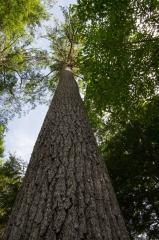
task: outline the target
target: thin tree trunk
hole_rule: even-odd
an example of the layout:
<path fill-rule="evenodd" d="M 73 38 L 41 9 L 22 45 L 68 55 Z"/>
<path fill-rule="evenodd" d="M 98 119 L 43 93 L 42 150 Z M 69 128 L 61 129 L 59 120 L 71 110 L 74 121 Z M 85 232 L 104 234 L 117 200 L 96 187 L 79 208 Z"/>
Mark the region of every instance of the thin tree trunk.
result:
<path fill-rule="evenodd" d="M 6 230 L 2 239 L 5 240 L 93 240 L 124 240 L 128 240 L 129 237 L 123 221 L 113 189 L 108 176 L 104 161 L 96 143 L 96 141 L 90 126 L 89 121 L 80 96 L 77 84 L 74 79 L 71 70 L 68 66 L 63 65 L 60 80 L 51 105 L 44 122 L 33 151 L 25 178 L 8 223 Z"/>

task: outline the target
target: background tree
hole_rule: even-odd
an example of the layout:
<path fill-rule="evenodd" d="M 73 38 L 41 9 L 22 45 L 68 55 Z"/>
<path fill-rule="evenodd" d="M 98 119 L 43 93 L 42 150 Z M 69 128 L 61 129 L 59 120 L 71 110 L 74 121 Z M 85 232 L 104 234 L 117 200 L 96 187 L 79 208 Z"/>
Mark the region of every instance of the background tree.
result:
<path fill-rule="evenodd" d="M 158 85 L 158 72 L 159 56 L 158 45 L 159 39 L 158 24 L 158 16 L 157 12 L 159 8 L 158 1 L 128 1 L 101 1 L 99 2 L 90 0 L 88 1 L 80 1 L 77 9 L 81 23 L 78 27 L 79 34 L 79 38 L 83 44 L 83 47 L 79 56 L 81 67 L 81 71 L 83 74 L 87 85 L 85 103 L 91 105 L 91 109 L 93 109 L 101 115 L 102 115 L 102 111 L 111 111 L 116 113 L 116 116 L 122 116 L 128 119 L 136 114 L 138 105 L 148 99 L 153 97 L 156 93 Z M 88 71 L 84 71 L 86 67 Z"/>
<path fill-rule="evenodd" d="M 40 0 L 33 0 L 23 1 L 16 0 L 7 2 L 5 1 L 1 1 L 0 19 L 0 55 L 1 53 L 0 63 L 0 123 L 6 126 L 8 119 L 12 119 L 16 112 L 20 114 L 23 108 L 24 104 L 28 104 L 28 107 L 35 107 L 35 102 L 42 102 L 42 94 L 46 89 L 44 81 L 44 73 L 40 72 L 41 68 L 46 68 L 47 55 L 46 52 L 32 46 L 36 34 L 37 26 L 40 26 L 42 20 L 47 20 L 49 17 L 46 7 L 45 1 L 41 2 Z"/>
<path fill-rule="evenodd" d="M 120 205 L 132 238 L 136 239 L 142 233 L 148 239 L 156 239 L 159 237 L 158 226 L 159 217 L 157 207 L 159 203 L 157 186 L 158 176 L 156 170 L 158 166 L 158 152 L 157 145 L 158 139 L 157 135 L 158 127 L 157 123 L 158 119 L 158 81 L 159 57 L 158 44 L 159 40 L 158 23 L 158 13 L 159 5 L 158 1 L 106 1 L 80 0 L 77 9 L 80 23 L 78 29 L 80 42 L 83 46 L 79 55 L 78 60 L 81 65 L 81 72 L 85 81 L 85 103 L 95 132 L 104 154 L 117 196 Z"/>
<path fill-rule="evenodd" d="M 158 169 L 159 165 L 158 156 L 159 152 L 158 145 L 159 138 L 158 137 L 158 97 L 141 107 L 140 112 L 142 115 L 138 114 L 138 120 L 118 123 L 111 118 L 106 125 L 104 123 L 97 133 L 100 139 L 102 151 L 104 155 L 107 167 L 110 174 L 117 197 L 120 206 L 129 231 L 133 239 L 145 239 L 157 239 L 159 234 L 158 229 L 159 224 L 158 199 L 159 195 L 158 184 Z"/>
<path fill-rule="evenodd" d="M 16 158 L 15 156 L 10 154 L 9 158 L 6 161 L 2 159 L 0 161 L 0 177 L 1 175 L 0 182 L 0 237 L 1 237 L 4 230 L 10 214 L 17 195 L 20 187 L 22 183 L 22 181 L 26 168 L 26 163 L 23 162 L 20 158 Z"/>

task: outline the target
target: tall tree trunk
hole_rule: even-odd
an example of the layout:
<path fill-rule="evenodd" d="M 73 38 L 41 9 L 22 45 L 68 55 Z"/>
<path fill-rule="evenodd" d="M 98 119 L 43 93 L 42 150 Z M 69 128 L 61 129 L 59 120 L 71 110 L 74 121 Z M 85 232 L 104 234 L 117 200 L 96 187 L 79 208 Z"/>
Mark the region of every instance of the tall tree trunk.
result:
<path fill-rule="evenodd" d="M 74 79 L 71 70 L 68 66 L 64 65 L 61 71 L 60 80 L 51 105 L 46 117 L 34 148 L 25 178 L 8 223 L 6 230 L 2 239 L 5 240 L 95 240 L 107 239 L 112 240 L 128 240 L 129 237 L 122 218 L 115 195 L 110 182 L 103 158 L 99 150 L 94 136 L 90 126 L 87 114 L 80 96 L 77 84 Z"/>

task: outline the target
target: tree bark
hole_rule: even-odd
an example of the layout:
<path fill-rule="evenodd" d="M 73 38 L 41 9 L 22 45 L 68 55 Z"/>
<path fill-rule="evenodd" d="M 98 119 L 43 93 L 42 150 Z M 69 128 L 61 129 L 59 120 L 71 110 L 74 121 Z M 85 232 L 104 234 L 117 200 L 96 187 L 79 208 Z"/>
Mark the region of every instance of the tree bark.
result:
<path fill-rule="evenodd" d="M 128 240 L 129 238 L 124 222 L 120 213 L 119 207 L 101 154 L 90 126 L 87 114 L 80 96 L 77 84 L 69 67 L 64 64 L 61 70 L 60 81 L 45 119 L 33 151 L 29 165 L 25 176 L 24 181 L 14 206 L 5 232 L 1 240 L 84 240 Z"/>

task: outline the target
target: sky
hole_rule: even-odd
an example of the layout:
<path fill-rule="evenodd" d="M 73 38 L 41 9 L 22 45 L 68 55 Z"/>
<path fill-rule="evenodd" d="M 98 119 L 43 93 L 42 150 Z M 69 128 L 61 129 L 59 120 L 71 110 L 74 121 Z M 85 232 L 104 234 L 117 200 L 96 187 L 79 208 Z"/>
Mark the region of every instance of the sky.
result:
<path fill-rule="evenodd" d="M 47 112 L 48 108 L 46 105 L 40 105 L 35 108 L 35 110 L 31 110 L 28 114 L 20 118 L 19 119 L 17 115 L 12 121 L 9 122 L 8 127 L 9 131 L 5 133 L 5 144 L 4 142 L 5 148 L 4 157 L 7 158 L 9 154 L 9 152 L 16 155 L 17 157 L 21 157 L 24 161 L 29 162 L 32 151 L 36 141 L 43 122 Z M 55 6 L 54 6 L 52 11 L 53 15 L 61 21 L 63 20 L 63 17 L 60 9 L 59 6 L 69 6 L 69 4 L 76 4 L 77 0 L 59 0 Z M 46 43 L 44 45 L 44 42 L 41 38 L 38 43 L 38 47 L 44 48 Z"/>

